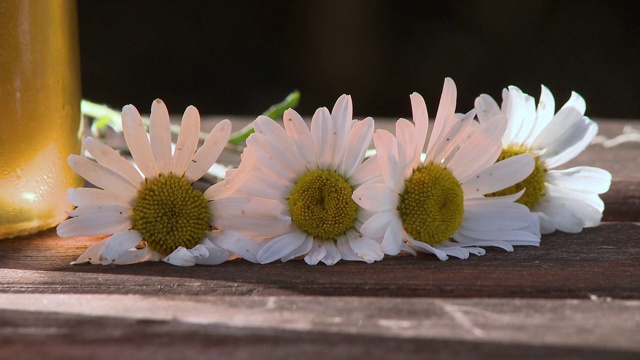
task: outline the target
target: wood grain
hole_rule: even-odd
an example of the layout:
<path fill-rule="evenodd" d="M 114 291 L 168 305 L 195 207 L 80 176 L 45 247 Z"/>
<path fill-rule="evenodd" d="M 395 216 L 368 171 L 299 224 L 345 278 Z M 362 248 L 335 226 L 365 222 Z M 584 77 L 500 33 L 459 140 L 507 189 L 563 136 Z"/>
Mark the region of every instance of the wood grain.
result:
<path fill-rule="evenodd" d="M 86 237 L 60 239 L 52 231 L 35 236 L 5 240 L 0 243 L 3 250 L 0 255 L 0 292 L 11 293 L 165 294 L 178 295 L 300 295 L 325 296 L 498 298 L 565 298 L 586 299 L 593 295 L 624 299 L 640 299 L 640 226 L 632 223 L 608 223 L 576 234 L 557 233 L 542 237 L 542 247 L 517 247 L 513 254 L 499 249 L 489 249 L 486 255 L 481 257 L 473 256 L 467 260 L 451 259 L 442 263 L 436 257 L 426 255 L 389 257 L 380 262 L 369 264 L 342 261 L 334 266 L 308 266 L 302 261 L 256 265 L 243 260 L 232 261 L 213 267 L 199 266 L 187 268 L 179 268 L 160 262 L 123 266 L 68 265 L 97 239 Z"/>

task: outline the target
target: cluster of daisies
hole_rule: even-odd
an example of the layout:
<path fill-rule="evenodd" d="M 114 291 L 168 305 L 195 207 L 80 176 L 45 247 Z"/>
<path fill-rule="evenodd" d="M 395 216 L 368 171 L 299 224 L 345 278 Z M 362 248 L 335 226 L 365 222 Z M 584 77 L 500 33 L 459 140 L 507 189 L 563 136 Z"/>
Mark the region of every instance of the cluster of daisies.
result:
<path fill-rule="evenodd" d="M 217 160 L 231 135 L 231 124 L 227 119 L 217 124 L 199 149 L 200 115 L 195 107 L 187 107 L 176 144 L 172 147 L 168 109 L 160 99 L 152 104 L 148 134 L 135 107 L 129 104 L 122 109 L 122 127 L 134 164 L 97 139 L 86 138 L 83 144 L 93 159 L 72 155 L 67 161 L 73 170 L 97 187 L 68 189 L 68 198 L 76 207 L 56 230 L 61 237 L 94 236 L 102 237 L 73 263 L 122 264 L 161 260 L 175 265 L 218 264 L 237 257 L 260 264 L 303 258 L 306 263 L 332 265 L 343 259 L 371 263 L 387 255 L 429 253 L 444 261 L 450 256 L 465 259 L 471 254 L 484 255 L 486 247 L 498 247 L 511 252 L 516 245 L 539 246 L 541 235 L 555 231 L 576 232 L 599 223 L 605 206 L 599 196 L 610 187 L 611 175 L 605 170 L 588 166 L 553 171 L 585 149 L 597 133 L 597 125 L 585 116 L 585 102 L 576 92 L 556 114 L 553 96 L 544 85 L 536 108 L 534 99 L 514 86 L 504 90 L 502 105 L 485 94 L 476 98 L 474 109 L 465 114 L 455 113 L 457 88 L 451 79 L 446 79 L 432 131 L 424 99 L 417 92 L 411 95 L 412 120 L 398 119 L 394 134 L 384 130 L 374 131 L 374 119 L 354 120 L 351 97 L 342 95 L 331 110 L 319 108 L 311 118 L 310 127 L 294 109 L 285 111 L 281 124 L 261 115 L 254 122 L 255 133 L 248 137 L 239 168 L 228 170 L 224 179 L 202 192 L 193 186 Z M 376 152 L 368 151 L 373 140 Z"/>

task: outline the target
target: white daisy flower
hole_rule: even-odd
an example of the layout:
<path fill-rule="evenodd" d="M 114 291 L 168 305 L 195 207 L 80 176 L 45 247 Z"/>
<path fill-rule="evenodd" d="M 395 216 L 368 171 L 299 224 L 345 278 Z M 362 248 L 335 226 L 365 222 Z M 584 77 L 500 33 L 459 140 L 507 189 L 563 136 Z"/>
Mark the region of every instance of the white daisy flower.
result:
<path fill-rule="evenodd" d="M 560 170 L 552 170 L 578 156 L 591 142 L 599 130 L 597 124 L 584 115 L 586 108 L 584 99 L 574 92 L 564 106 L 554 115 L 555 102 L 551 92 L 543 85 L 537 111 L 534 99 L 513 86 L 503 90 L 503 100 L 501 109 L 489 95 L 481 95 L 477 104 L 478 115 L 485 114 L 490 119 L 501 112 L 509 121 L 502 139 L 503 150 L 498 160 L 502 160 L 518 154 L 529 153 L 533 155 L 536 163 L 535 170 L 523 181 L 507 189 L 497 192 L 496 195 L 512 194 L 526 188 L 523 196 L 517 201 L 529 207 L 540 219 L 541 233 L 550 233 L 556 230 L 573 233 L 579 232 L 584 228 L 599 225 L 605 205 L 598 195 L 608 191 L 611 181 L 611 174 L 605 170 L 593 167 L 583 166 Z"/>
<path fill-rule="evenodd" d="M 131 105 L 124 106 L 122 113 L 122 122 L 125 139 L 138 169 L 110 147 L 93 138 L 87 138 L 82 142 L 95 161 L 74 154 L 69 157 L 68 162 L 72 169 L 98 188 L 86 188 L 68 189 L 67 197 L 77 208 L 68 213 L 71 217 L 57 227 L 57 234 L 62 237 L 81 236 L 109 236 L 88 248 L 73 264 L 88 262 L 94 264 L 128 264 L 137 262 L 162 260 L 175 265 L 186 266 L 197 264 L 219 264 L 230 258 L 230 252 L 212 243 L 220 238 L 228 242 L 247 242 L 238 233 L 218 231 L 221 227 L 216 215 L 221 207 L 246 208 L 245 204 L 237 205 L 238 199 L 226 198 L 242 181 L 253 161 L 246 161 L 244 170 L 237 170 L 232 177 L 212 187 L 203 194 L 192 185 L 205 174 L 222 152 L 231 132 L 231 124 L 227 119 L 218 123 L 197 151 L 200 127 L 200 117 L 196 108 L 191 106 L 186 109 L 174 153 L 172 155 L 169 115 L 164 103 L 158 99 L 152 104 L 148 137 L 137 109 Z M 226 221 L 222 215 L 219 220 Z"/>
<path fill-rule="evenodd" d="M 378 165 L 384 181 L 373 181 L 363 185 L 354 191 L 353 198 L 361 207 L 375 213 L 361 227 L 362 234 L 381 241 L 382 251 L 393 256 L 403 250 L 416 254 L 415 250 L 435 254 L 441 261 L 451 256 L 466 259 L 471 254 L 484 255 L 483 246 L 495 246 L 513 252 L 513 245 L 539 245 L 540 237 L 535 220 L 526 207 L 513 201 L 522 194 L 490 198 L 483 196 L 512 185 L 527 177 L 534 167 L 533 157 L 527 153 L 495 164 L 501 149 L 500 140 L 506 124 L 505 117 L 480 125 L 474 121 L 474 110 L 463 116 L 455 114 L 456 88 L 453 81 L 447 77 L 433 129 L 426 148 L 426 156 L 422 156 L 428 130 L 428 117 L 425 102 L 418 93 L 411 94 L 413 123 L 401 118 L 396 124 L 396 137 L 384 130 L 377 130 L 374 136 Z"/>
<path fill-rule="evenodd" d="M 358 229 L 368 216 L 351 198 L 354 189 L 375 176 L 375 159 L 362 163 L 373 134 L 374 124 L 370 117 L 361 121 L 352 120 L 352 102 L 349 96 L 343 95 L 337 101 L 331 113 L 325 108 L 318 109 L 312 118 L 310 130 L 300 115 L 292 109 L 287 110 L 283 115 L 284 128 L 266 116 L 255 119 L 255 133 L 247 139 L 248 149 L 254 148 L 259 163 L 248 180 L 237 190 L 240 195 L 275 200 L 282 206 L 282 210 L 264 218 L 265 222 L 256 224 L 246 223 L 245 235 L 255 238 L 261 247 L 256 256 L 259 263 L 268 263 L 277 260 L 286 261 L 302 256 L 308 264 L 314 265 L 321 261 L 330 266 L 342 259 L 370 262 L 382 259 L 383 255 L 378 242 L 361 234 Z"/>

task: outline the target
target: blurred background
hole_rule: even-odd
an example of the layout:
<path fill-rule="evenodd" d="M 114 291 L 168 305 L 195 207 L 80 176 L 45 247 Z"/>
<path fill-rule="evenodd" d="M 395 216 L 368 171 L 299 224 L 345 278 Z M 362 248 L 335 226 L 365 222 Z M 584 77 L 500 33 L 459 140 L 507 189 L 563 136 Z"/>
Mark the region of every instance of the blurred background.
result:
<path fill-rule="evenodd" d="M 409 93 L 417 91 L 425 97 L 431 116 L 435 116 L 444 77 L 453 77 L 458 87 L 458 112 L 471 110 L 475 96 L 485 92 L 500 102 L 502 88 L 514 84 L 538 99 L 542 83 L 555 95 L 557 109 L 568 99 L 572 90 L 581 94 L 587 101 L 587 115 L 593 118 L 640 118 L 640 1 L 384 1 L 380 0 L 272 1 L 141 1 L 102 1 L 80 0 L 78 4 L 80 31 L 83 97 L 118 108 L 130 103 L 147 113 L 154 98 L 163 98 L 173 114 L 179 114 L 190 104 L 197 106 L 203 114 L 246 115 L 255 116 L 296 88 L 303 94 L 298 111 L 308 116 L 319 106 L 332 107 L 338 96 L 344 93 L 352 94 L 356 116 L 410 117 Z"/>

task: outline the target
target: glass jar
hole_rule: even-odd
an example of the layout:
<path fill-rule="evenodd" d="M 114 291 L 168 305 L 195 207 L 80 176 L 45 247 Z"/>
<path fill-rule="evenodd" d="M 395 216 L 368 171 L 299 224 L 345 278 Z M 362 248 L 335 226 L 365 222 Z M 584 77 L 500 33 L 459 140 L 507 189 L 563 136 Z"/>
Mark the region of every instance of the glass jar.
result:
<path fill-rule="evenodd" d="M 66 218 L 65 211 L 73 208 L 66 198 L 66 188 L 81 186 L 82 180 L 66 164 L 67 155 L 80 153 L 81 118 L 80 107 L 81 95 L 76 0 L 1 0 L 0 5 L 0 238 L 22 235 L 53 227 Z"/>

